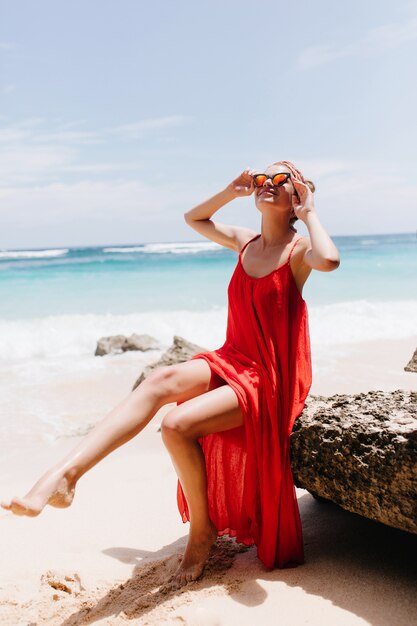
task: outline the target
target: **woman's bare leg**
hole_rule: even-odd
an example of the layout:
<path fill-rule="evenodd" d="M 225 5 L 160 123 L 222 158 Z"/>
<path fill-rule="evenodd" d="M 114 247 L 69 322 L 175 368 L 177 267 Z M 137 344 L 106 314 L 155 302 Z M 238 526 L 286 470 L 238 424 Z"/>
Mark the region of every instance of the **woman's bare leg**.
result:
<path fill-rule="evenodd" d="M 205 392 L 210 388 L 211 370 L 204 359 L 194 359 L 176 365 L 159 367 L 119 404 L 100 420 L 92 430 L 63 458 L 40 478 L 23 498 L 14 497 L 9 503 L 2 502 L 0 506 L 18 515 L 37 516 L 47 504 L 61 508 L 69 506 L 73 500 L 76 484 L 80 477 L 111 452 L 131 439 L 143 429 L 162 406 L 171 402 L 187 400 Z"/>
<path fill-rule="evenodd" d="M 217 537 L 217 530 L 209 516 L 207 492 L 207 481 L 204 455 L 198 441 L 199 437 L 237 427 L 243 425 L 243 414 L 236 395 L 230 386 L 226 384 L 187 401 L 169 411 L 164 417 L 161 427 L 163 441 L 169 452 L 186 498 L 190 514 L 190 530 L 187 546 L 181 563 L 171 580 L 167 582 L 168 587 L 177 588 L 199 577 L 203 570 L 211 548 Z"/>

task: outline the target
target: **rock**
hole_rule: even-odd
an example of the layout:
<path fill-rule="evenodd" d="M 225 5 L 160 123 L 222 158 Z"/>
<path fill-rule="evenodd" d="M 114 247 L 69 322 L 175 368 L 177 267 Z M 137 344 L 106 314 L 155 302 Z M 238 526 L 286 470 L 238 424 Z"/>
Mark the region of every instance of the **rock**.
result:
<path fill-rule="evenodd" d="M 207 349 L 196 344 L 194 344 L 179 336 L 175 335 L 173 339 L 173 343 L 167 351 L 163 353 L 159 360 L 146 366 L 132 387 L 132 392 L 155 368 L 165 365 L 171 365 L 189 360 L 193 355 L 204 351 L 208 351 Z"/>
<path fill-rule="evenodd" d="M 417 373 L 417 347 L 413 355 L 408 363 L 404 368 L 405 371 L 413 372 Z"/>
<path fill-rule="evenodd" d="M 304 412 L 296 419 L 290 439 L 291 464 L 295 485 L 307 490 L 319 499 L 330 500 L 347 510 L 387 525 L 417 534 L 417 392 L 396 390 L 392 392 L 371 391 L 354 395 L 308 396 Z"/>
<path fill-rule="evenodd" d="M 139 335 L 135 333 L 128 337 L 125 344 L 122 348 L 124 351 L 131 350 L 138 350 L 143 351 L 154 350 L 158 350 L 162 349 L 162 344 L 150 335 L 144 334 Z"/>
<path fill-rule="evenodd" d="M 126 337 L 123 335 L 117 335 L 113 336 L 102 337 L 98 340 L 96 349 L 95 356 L 102 356 L 111 353 L 118 352 L 122 352 L 122 347 L 126 340 Z"/>
<path fill-rule="evenodd" d="M 142 351 L 153 350 L 158 350 L 162 349 L 162 345 L 154 338 L 146 334 L 139 335 L 134 333 L 129 337 L 122 335 L 118 335 L 103 337 L 98 340 L 96 349 L 95 356 L 101 356 L 112 353 L 119 353 L 131 350 L 138 350 Z"/>

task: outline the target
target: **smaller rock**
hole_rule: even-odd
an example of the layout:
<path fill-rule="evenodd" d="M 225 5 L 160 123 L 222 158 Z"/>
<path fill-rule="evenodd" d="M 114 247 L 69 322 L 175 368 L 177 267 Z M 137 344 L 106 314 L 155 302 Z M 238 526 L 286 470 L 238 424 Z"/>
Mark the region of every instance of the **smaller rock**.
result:
<path fill-rule="evenodd" d="M 408 363 L 404 368 L 405 372 L 406 371 L 417 373 L 417 348 L 416 348 L 413 355 Z"/>
<path fill-rule="evenodd" d="M 96 349 L 95 356 L 103 356 L 109 354 L 115 354 L 133 350 L 147 351 L 148 350 L 158 350 L 162 349 L 162 345 L 156 339 L 149 335 L 145 334 L 140 335 L 133 333 L 129 338 L 124 335 L 118 335 L 102 337 L 98 340 Z"/>
<path fill-rule="evenodd" d="M 206 348 L 190 342 L 182 337 L 175 335 L 173 339 L 173 344 L 168 349 L 158 360 L 146 366 L 132 387 L 132 391 L 155 369 L 161 366 L 184 362 L 190 359 L 191 357 L 200 352 L 208 351 Z"/>
<path fill-rule="evenodd" d="M 129 337 L 127 338 L 125 343 L 122 347 L 123 351 L 132 350 L 138 350 L 143 351 L 154 350 L 158 350 L 162 349 L 162 344 L 153 337 L 149 335 L 145 334 L 138 335 L 134 333 Z"/>
<path fill-rule="evenodd" d="M 123 335 L 117 335 L 113 336 L 102 337 L 98 340 L 96 349 L 95 356 L 101 356 L 119 351 L 120 352 L 122 351 L 122 347 L 126 340 L 126 337 Z"/>

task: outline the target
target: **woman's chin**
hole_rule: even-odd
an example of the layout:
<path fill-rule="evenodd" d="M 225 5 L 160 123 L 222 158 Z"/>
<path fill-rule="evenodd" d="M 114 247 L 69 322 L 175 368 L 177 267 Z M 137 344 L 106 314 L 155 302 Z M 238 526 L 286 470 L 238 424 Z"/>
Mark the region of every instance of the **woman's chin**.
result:
<path fill-rule="evenodd" d="M 276 200 L 277 196 L 275 196 L 271 194 L 263 194 L 257 198 L 257 201 L 258 203 L 263 202 L 269 202 L 269 203 L 277 201 Z"/>

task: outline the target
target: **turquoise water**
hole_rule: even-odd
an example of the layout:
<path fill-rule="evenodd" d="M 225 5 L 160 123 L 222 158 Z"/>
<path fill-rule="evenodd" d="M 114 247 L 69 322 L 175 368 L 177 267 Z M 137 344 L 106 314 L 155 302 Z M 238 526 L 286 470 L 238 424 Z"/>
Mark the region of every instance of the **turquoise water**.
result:
<path fill-rule="evenodd" d="M 0 319 L 24 319 L 75 313 L 118 314 L 184 309 L 204 312 L 214 308 L 226 306 L 226 289 L 237 260 L 236 253 L 211 242 L 199 241 L 194 243 L 146 244 L 115 247 L 111 246 L 17 251 L 0 251 Z M 304 287 L 303 296 L 311 306 L 356 300 L 383 301 L 417 299 L 417 238 L 415 233 L 409 234 L 354 237 L 332 237 L 341 257 L 341 266 L 335 271 L 326 273 L 313 271 Z"/>
<path fill-rule="evenodd" d="M 193 242 L 152 243 L 123 246 L 85 247 L 0 251 L 0 359 L 44 358 L 48 356 L 91 353 L 99 336 L 118 333 L 145 332 L 169 344 L 174 333 L 181 334 L 190 340 L 215 348 L 224 342 L 227 308 L 227 286 L 238 259 L 237 254 L 210 241 L 200 240 Z M 341 264 L 337 270 L 330 272 L 313 271 L 303 289 L 303 296 L 308 304 L 312 334 L 316 342 L 321 345 L 377 338 L 393 338 L 417 334 L 417 238 L 415 233 L 400 234 L 332 237 L 340 253 Z"/>

